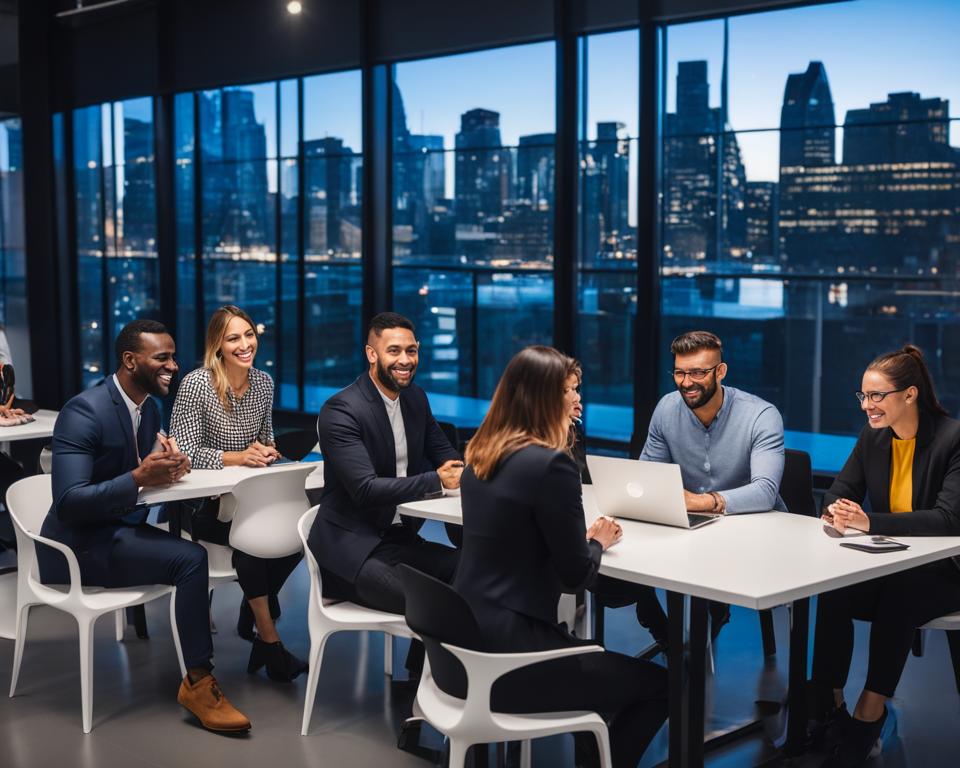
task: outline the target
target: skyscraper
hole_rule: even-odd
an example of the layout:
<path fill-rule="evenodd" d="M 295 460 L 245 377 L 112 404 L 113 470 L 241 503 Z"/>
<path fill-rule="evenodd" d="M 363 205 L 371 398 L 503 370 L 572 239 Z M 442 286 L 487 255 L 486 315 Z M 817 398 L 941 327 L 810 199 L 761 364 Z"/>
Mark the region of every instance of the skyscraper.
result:
<path fill-rule="evenodd" d="M 489 218 L 499 216 L 502 211 L 503 202 L 509 195 L 509 153 L 502 148 L 498 111 L 476 108 L 461 115 L 461 129 L 455 136 L 456 156 L 455 188 L 456 192 L 456 219 L 459 230 L 462 226 L 471 229 L 462 231 L 467 239 Z"/>
<path fill-rule="evenodd" d="M 818 167 L 835 163 L 834 136 L 835 117 L 831 93 L 824 65 L 817 61 L 812 61 L 805 72 L 789 75 L 786 83 L 780 121 L 780 167 Z"/>
<path fill-rule="evenodd" d="M 938 98 L 923 99 L 917 92 L 890 93 L 886 102 L 872 103 L 867 109 L 848 110 L 844 123 L 843 146 L 843 164 L 848 165 L 867 163 L 896 163 L 933 160 L 957 161 L 960 151 L 949 146 L 949 101 Z"/>

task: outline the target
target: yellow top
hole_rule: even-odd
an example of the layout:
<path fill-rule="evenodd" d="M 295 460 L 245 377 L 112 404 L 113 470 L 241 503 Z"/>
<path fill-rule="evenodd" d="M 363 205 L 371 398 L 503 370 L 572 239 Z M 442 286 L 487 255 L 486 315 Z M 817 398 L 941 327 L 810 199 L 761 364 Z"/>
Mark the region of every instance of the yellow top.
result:
<path fill-rule="evenodd" d="M 912 492 L 913 488 L 912 467 L 916 443 L 916 439 L 903 440 L 893 437 L 892 442 L 891 471 L 890 480 L 890 511 L 894 513 L 912 512 Z"/>

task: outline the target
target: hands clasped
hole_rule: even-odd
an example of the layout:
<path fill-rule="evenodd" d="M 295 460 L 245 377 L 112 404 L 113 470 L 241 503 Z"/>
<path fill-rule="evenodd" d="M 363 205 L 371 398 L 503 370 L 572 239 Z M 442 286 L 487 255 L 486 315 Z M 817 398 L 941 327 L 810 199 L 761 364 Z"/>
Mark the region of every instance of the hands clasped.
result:
<path fill-rule="evenodd" d="M 241 461 L 241 466 L 258 467 L 265 467 L 269 466 L 279 459 L 281 455 L 277 449 L 272 445 L 268 445 L 255 441 L 246 449 L 240 453 Z"/>
<path fill-rule="evenodd" d="M 145 487 L 166 485 L 180 480 L 191 468 L 189 456 L 181 452 L 174 438 L 168 438 L 163 433 L 159 433 L 157 438 L 161 449 L 147 455 L 133 472 L 134 479 L 138 486 Z"/>
<path fill-rule="evenodd" d="M 869 518 L 860 505 L 850 500 L 842 498 L 829 505 L 826 511 L 822 516 L 823 521 L 831 525 L 842 533 L 848 528 L 868 532 L 870 528 L 870 522 Z"/>

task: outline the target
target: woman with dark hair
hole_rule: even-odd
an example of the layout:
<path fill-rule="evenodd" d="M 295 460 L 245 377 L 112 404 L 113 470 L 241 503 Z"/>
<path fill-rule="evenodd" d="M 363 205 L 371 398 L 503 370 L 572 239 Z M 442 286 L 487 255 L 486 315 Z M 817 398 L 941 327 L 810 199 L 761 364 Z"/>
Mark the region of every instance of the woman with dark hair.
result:
<path fill-rule="evenodd" d="M 573 593 L 585 587 L 597 574 L 602 552 L 622 537 L 620 525 L 608 518 L 600 518 L 587 530 L 582 506 L 580 476 L 571 454 L 570 405 L 564 390 L 573 361 L 553 348 L 536 346 L 523 349 L 510 361 L 496 389 L 488 413 L 466 449 L 467 465 L 462 475 L 463 545 L 455 586 L 471 606 L 481 628 L 480 649 L 492 652 L 525 652 L 574 646 L 580 643 L 556 622 L 560 592 Z M 651 663 L 610 652 L 585 654 L 542 663 L 510 673 L 494 686 L 491 697 L 492 709 L 506 713 L 585 710 L 597 711 L 609 720 L 614 765 L 634 768 L 666 717 L 666 670 Z M 576 738 L 579 763 L 598 760 L 591 738 Z"/>
<path fill-rule="evenodd" d="M 259 339 L 257 328 L 247 313 L 231 304 L 215 311 L 209 320 L 204 353 L 204 366 L 189 373 L 181 382 L 171 416 L 170 433 L 196 469 L 221 469 L 226 466 L 266 467 L 281 457 L 274 444 L 272 421 L 274 385 L 270 375 L 253 367 Z M 266 665 L 268 677 L 276 681 L 290 681 L 306 670 L 307 665 L 284 649 L 274 622 L 279 615 L 278 593 L 302 557 L 300 553 L 281 558 L 265 559 L 234 550 L 233 561 L 244 596 L 237 627 L 239 634 L 253 643 L 248 669 L 251 674 Z M 190 522 L 194 538 L 227 545 L 234 497 L 228 495 L 204 504 Z"/>
<path fill-rule="evenodd" d="M 911 345 L 877 358 L 866 368 L 857 396 L 867 420 L 852 453 L 826 495 L 824 520 L 841 531 L 851 528 L 872 534 L 901 535 L 960 535 L 960 422 L 950 418 L 938 401 L 921 350 Z M 863 765 L 877 741 L 887 718 L 886 700 L 893 696 L 918 627 L 938 616 L 960 610 L 960 570 L 951 558 L 821 595 L 818 600 L 813 667 L 810 689 L 817 735 L 832 731 L 840 742 L 825 765 L 834 768 Z M 871 622 L 867 679 L 852 716 L 847 713 L 843 693 L 853 653 L 853 618 Z"/>

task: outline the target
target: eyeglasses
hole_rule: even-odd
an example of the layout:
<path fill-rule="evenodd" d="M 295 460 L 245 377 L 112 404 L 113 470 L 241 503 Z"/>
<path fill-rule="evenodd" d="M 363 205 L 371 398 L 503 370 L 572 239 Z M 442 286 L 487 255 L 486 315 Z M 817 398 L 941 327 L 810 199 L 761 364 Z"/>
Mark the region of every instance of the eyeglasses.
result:
<path fill-rule="evenodd" d="M 902 388 L 893 390 L 880 392 L 880 391 L 865 392 L 861 391 L 857 391 L 854 393 L 859 402 L 863 403 L 868 397 L 871 402 L 878 403 L 882 401 L 890 394 L 897 392 L 903 392 L 908 388 Z"/>
<path fill-rule="evenodd" d="M 702 381 L 707 375 L 709 373 L 717 369 L 722 363 L 717 364 L 717 365 L 707 369 L 692 369 L 688 370 L 678 369 L 672 369 L 670 372 L 675 380 L 681 382 L 687 375 L 694 381 Z"/>

